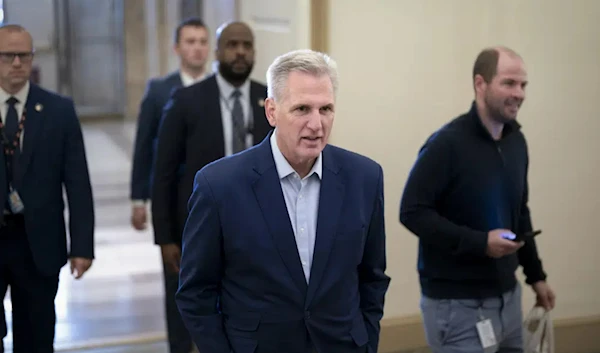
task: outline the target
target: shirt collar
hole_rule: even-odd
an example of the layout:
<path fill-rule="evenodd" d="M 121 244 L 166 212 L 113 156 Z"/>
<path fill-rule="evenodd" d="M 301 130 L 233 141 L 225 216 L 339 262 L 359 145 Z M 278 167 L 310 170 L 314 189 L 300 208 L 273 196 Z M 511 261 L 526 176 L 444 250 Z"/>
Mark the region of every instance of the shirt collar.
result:
<path fill-rule="evenodd" d="M 182 70 L 180 70 L 180 76 L 182 83 L 183 86 L 186 87 L 198 82 L 201 81 L 207 77 L 207 73 L 203 74 L 204 75 L 197 77 L 199 78 L 194 78 Z"/>
<path fill-rule="evenodd" d="M 283 179 L 287 177 L 292 174 L 297 174 L 296 172 L 289 163 L 283 155 L 279 148 L 277 143 L 276 136 L 277 129 L 275 129 L 270 137 L 270 141 L 272 152 L 274 159 L 276 168 L 280 179 Z M 306 176 L 309 177 L 315 174 L 322 180 L 322 153 L 320 153 L 315 162 L 311 170 Z"/>
<path fill-rule="evenodd" d="M 241 94 L 240 98 L 249 100 L 250 96 L 250 80 L 247 79 L 241 86 L 237 88 L 223 78 L 220 73 L 216 73 L 216 78 L 217 82 L 220 92 L 224 99 L 228 100 L 232 97 L 232 93 L 237 89 L 239 90 Z"/>
<path fill-rule="evenodd" d="M 14 97 L 19 100 L 19 104 L 23 104 L 24 105 L 27 99 L 29 93 L 30 85 L 29 81 L 27 81 L 23 88 L 16 93 L 17 94 L 12 95 L 8 93 L 2 88 L 0 86 L 0 104 L 5 104 L 7 99 L 8 100 L 10 97 Z"/>

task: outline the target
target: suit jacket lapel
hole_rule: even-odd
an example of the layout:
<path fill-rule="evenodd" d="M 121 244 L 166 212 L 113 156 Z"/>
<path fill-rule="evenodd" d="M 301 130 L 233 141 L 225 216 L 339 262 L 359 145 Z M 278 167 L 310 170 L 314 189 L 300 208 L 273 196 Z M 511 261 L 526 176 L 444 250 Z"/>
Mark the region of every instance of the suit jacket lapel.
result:
<path fill-rule="evenodd" d="M 0 152 L 0 186 L 7 186 L 8 181 L 7 180 L 7 173 L 5 160 L 4 147 L 0 142 L 0 148 L 3 148 Z M 5 206 L 7 198 L 7 188 L 3 187 L 0 187 L 0 220 L 4 219 L 3 218 L 3 211 L 6 207 Z"/>
<path fill-rule="evenodd" d="M 255 195 L 268 227 L 271 237 L 279 252 L 280 257 L 287 268 L 293 281 L 304 296 L 306 292 L 307 285 L 297 248 L 295 238 L 287 210 L 277 171 L 271 153 L 270 140 L 270 134 L 263 141 L 259 147 L 263 153 L 258 164 L 255 169 L 259 175 L 253 186 Z"/>
<path fill-rule="evenodd" d="M 20 180 L 25 175 L 38 140 L 38 135 L 41 129 L 43 121 L 43 117 L 42 115 L 44 108 L 43 104 L 37 101 L 36 87 L 32 84 L 25 107 L 26 111 L 26 118 L 24 126 L 22 150 L 19 160 Z"/>
<path fill-rule="evenodd" d="M 339 175 L 339 167 L 332 158 L 333 158 L 330 148 L 326 147 L 323 152 L 323 176 L 321 181 L 319 205 L 316 232 L 316 237 L 313 260 L 311 268 L 311 273 L 307 296 L 306 305 L 310 304 L 322 279 L 337 232 L 338 221 L 344 201 L 345 185 Z"/>
<path fill-rule="evenodd" d="M 253 123 L 251 131 L 252 131 L 254 144 L 258 144 L 269 129 L 268 121 L 266 119 L 264 104 L 266 97 L 266 91 L 260 86 L 251 81 L 250 103 L 252 107 L 253 111 Z"/>
<path fill-rule="evenodd" d="M 216 75 L 207 78 L 207 87 L 206 92 L 202 92 L 200 97 L 198 98 L 202 105 L 202 120 L 197 122 L 199 128 L 206 129 L 212 137 L 212 142 L 216 151 L 218 151 L 218 156 L 225 156 L 225 138 L 224 134 L 221 107 L 221 95 L 218 84 L 217 85 Z M 209 122 L 208 126 L 204 123 L 204 119 Z"/>
<path fill-rule="evenodd" d="M 168 85 L 172 91 L 173 88 L 178 88 L 183 86 L 183 84 L 181 78 L 180 71 L 176 71 L 170 75 L 167 80 Z"/>

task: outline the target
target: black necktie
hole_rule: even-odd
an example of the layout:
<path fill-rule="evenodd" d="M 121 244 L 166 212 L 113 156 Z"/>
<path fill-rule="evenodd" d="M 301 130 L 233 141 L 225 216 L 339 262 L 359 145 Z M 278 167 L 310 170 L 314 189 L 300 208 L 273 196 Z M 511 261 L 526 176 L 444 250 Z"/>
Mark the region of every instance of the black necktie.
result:
<path fill-rule="evenodd" d="M 233 108 L 231 112 L 232 116 L 233 128 L 232 141 L 233 153 L 236 153 L 242 151 L 246 148 L 246 129 L 244 119 L 243 111 L 240 99 L 241 93 L 239 90 L 235 90 L 232 94 L 234 101 Z"/>
<path fill-rule="evenodd" d="M 5 135 L 8 141 L 12 146 L 14 153 L 10 156 L 5 156 L 9 173 L 8 174 L 8 181 L 15 184 L 18 173 L 18 164 L 20 152 L 20 140 L 15 139 L 18 129 L 19 121 L 17 112 L 15 106 L 15 104 L 19 102 L 15 97 L 10 97 L 6 102 L 8 106 L 5 123 Z M 16 140 L 16 147 L 14 144 Z"/>
<path fill-rule="evenodd" d="M 19 102 L 15 97 L 10 97 L 6 102 L 8 106 L 5 123 L 5 132 L 7 140 L 12 144 L 15 140 L 15 136 L 17 132 L 19 123 L 18 119 L 18 115 L 15 106 L 15 104 Z M 17 148 L 20 146 L 17 144 Z"/>

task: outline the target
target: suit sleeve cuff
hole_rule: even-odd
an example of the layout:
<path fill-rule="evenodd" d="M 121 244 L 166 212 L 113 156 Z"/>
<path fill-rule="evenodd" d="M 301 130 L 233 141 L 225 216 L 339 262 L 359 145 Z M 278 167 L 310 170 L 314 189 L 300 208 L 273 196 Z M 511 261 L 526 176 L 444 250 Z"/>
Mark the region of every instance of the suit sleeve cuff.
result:
<path fill-rule="evenodd" d="M 141 199 L 137 200 L 132 200 L 131 202 L 133 207 L 141 207 L 146 205 L 146 200 L 142 200 Z"/>
<path fill-rule="evenodd" d="M 526 284 L 531 285 L 540 281 L 546 281 L 547 277 L 546 273 L 540 268 L 538 268 L 533 274 L 527 275 L 525 280 Z"/>

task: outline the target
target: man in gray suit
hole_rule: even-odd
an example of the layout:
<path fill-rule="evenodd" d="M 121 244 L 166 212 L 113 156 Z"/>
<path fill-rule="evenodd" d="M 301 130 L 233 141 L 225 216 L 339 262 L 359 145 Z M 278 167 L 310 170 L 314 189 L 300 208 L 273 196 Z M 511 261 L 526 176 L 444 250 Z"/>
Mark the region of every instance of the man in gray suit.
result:
<path fill-rule="evenodd" d="M 183 86 L 189 86 L 205 78 L 206 74 L 205 68 L 209 49 L 209 33 L 203 21 L 198 18 L 191 18 L 180 23 L 175 32 L 175 51 L 180 59 L 180 69 L 164 77 L 152 79 L 148 82 L 145 94 L 140 107 L 133 159 L 133 165 L 131 179 L 131 192 L 132 208 L 131 223 L 135 229 L 142 230 L 146 228 L 148 219 L 148 209 L 146 203 L 150 198 L 151 182 L 154 165 L 156 143 L 164 105 L 167 103 L 173 91 Z M 166 318 L 170 349 L 170 353 L 188 353 L 192 348 L 192 342 L 181 320 L 180 315 L 174 301 L 174 295 L 178 288 L 178 261 L 180 250 L 177 246 L 166 245 L 161 247 L 164 270 Z"/>

